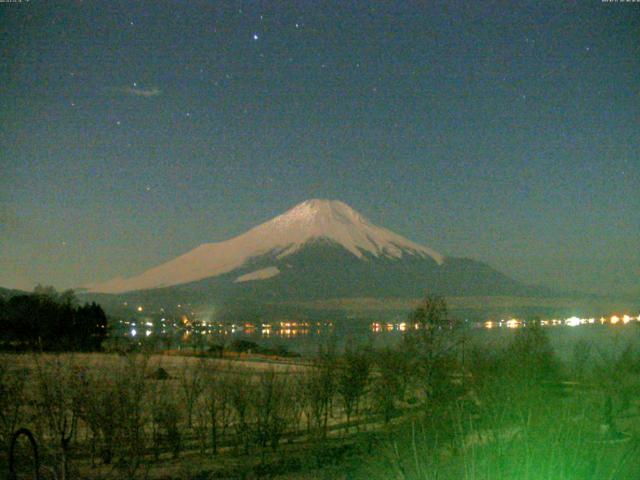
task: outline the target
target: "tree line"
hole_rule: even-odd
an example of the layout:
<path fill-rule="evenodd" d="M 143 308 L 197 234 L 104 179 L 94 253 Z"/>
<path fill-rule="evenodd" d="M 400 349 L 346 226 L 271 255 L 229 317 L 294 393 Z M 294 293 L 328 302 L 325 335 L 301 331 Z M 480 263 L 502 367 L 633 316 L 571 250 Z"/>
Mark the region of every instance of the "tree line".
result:
<path fill-rule="evenodd" d="M 95 303 L 80 305 L 73 292 L 69 290 L 59 293 L 51 287 L 37 286 L 33 293 L 14 296 L 8 299 L 0 298 L 0 344 L 4 349 L 15 350 L 74 351 L 92 351 L 99 350 L 103 341 L 107 336 L 107 316 L 101 307 Z"/>

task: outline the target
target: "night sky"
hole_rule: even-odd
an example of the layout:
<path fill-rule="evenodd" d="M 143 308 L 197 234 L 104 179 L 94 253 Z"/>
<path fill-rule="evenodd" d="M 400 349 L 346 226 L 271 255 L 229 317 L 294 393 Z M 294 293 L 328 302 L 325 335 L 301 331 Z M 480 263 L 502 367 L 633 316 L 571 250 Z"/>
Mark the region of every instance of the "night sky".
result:
<path fill-rule="evenodd" d="M 640 293 L 640 3 L 604 3 L 600 1 L 470 2 L 213 2 L 122 1 L 64 2 L 33 0 L 21 3 L 0 3 L 2 61 L 0 70 L 0 286 L 31 289 L 38 282 L 64 288 L 135 274 L 205 243 L 230 238 L 308 198 L 339 198 L 378 224 L 448 255 L 474 257 L 526 282 L 604 293 Z"/>

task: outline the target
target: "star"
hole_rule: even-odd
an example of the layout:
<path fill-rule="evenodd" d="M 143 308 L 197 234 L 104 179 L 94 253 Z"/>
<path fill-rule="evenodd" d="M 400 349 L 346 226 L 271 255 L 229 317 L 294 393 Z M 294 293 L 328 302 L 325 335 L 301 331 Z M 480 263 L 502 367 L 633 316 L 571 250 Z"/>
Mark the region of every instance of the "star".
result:
<path fill-rule="evenodd" d="M 116 121 L 116 125 L 120 126 L 121 125 L 121 121 L 117 120 L 119 121 Z"/>
<path fill-rule="evenodd" d="M 257 34 L 253 34 L 253 40 L 256 41 L 260 38 L 259 37 Z"/>

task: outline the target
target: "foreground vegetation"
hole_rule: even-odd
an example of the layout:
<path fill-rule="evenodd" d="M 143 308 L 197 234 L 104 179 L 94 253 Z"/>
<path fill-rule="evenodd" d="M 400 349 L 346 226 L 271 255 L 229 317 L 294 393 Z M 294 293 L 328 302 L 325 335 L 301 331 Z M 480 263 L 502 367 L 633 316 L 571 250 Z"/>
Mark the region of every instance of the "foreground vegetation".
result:
<path fill-rule="evenodd" d="M 144 354 L 24 354 L 0 358 L 0 440 L 3 446 L 0 469 L 8 473 L 12 434 L 20 427 L 27 427 L 38 443 L 41 478 L 246 478 L 269 477 L 293 478 L 504 479 L 640 479 L 639 430 L 640 353 L 631 346 L 607 356 L 588 343 L 578 343 L 568 362 L 558 362 L 542 329 L 523 329 L 501 350 L 470 349 L 466 332 L 449 319 L 444 301 L 428 297 L 410 318 L 421 327 L 408 333 L 396 349 L 349 348 L 339 353 L 328 343 L 311 359 L 263 362 Z M 26 478 L 33 470 L 33 456 L 24 434 L 14 442 L 15 473 Z"/>

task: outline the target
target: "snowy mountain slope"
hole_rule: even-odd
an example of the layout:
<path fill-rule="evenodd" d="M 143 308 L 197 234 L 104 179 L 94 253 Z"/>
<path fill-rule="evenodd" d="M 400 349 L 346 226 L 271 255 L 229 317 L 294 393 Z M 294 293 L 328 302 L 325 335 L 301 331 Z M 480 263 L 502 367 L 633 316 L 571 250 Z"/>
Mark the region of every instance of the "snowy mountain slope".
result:
<path fill-rule="evenodd" d="M 276 267 L 272 266 L 261 269 L 245 274 L 241 275 L 233 281 L 236 283 L 240 283 L 249 281 L 262 280 L 274 277 L 280 273 L 280 270 Z"/>
<path fill-rule="evenodd" d="M 337 243 L 324 239 L 316 239 L 306 243 L 294 253 L 280 259 L 275 252 L 252 258 L 244 265 L 230 272 L 188 283 L 162 288 L 132 291 L 115 295 L 96 293 L 84 294 L 85 300 L 120 308 L 125 301 L 131 305 L 143 305 L 150 310 L 164 308 L 179 304 L 189 304 L 193 308 L 215 308 L 218 320 L 244 321 L 248 318 L 261 318 L 267 321 L 290 318 L 302 314 L 299 308 L 300 302 L 333 301 L 339 299 L 374 299 L 395 298 L 414 299 L 422 297 L 426 293 L 453 297 L 486 296 L 536 297 L 552 293 L 536 287 L 525 285 L 505 275 L 482 262 L 473 259 L 448 257 L 440 264 L 430 257 L 406 255 L 400 258 L 377 256 L 365 251 L 361 259 Z M 314 313 L 306 311 L 305 315 L 342 315 L 337 310 L 326 311 L 321 308 Z"/>
<path fill-rule="evenodd" d="M 445 259 L 438 253 L 381 227 L 376 226 L 343 202 L 313 199 L 303 202 L 284 213 L 232 239 L 217 243 L 204 244 L 183 255 L 131 278 L 117 278 L 107 282 L 88 286 L 89 292 L 114 293 L 162 288 L 189 283 L 226 274 L 240 268 L 255 259 L 266 255 L 281 260 L 295 253 L 310 242 L 320 239 L 339 245 L 354 257 L 363 261 L 373 258 L 399 259 L 406 258 L 424 259 L 441 266 Z M 240 276 L 237 281 L 268 279 L 275 275 L 275 269 L 252 276 Z"/>

